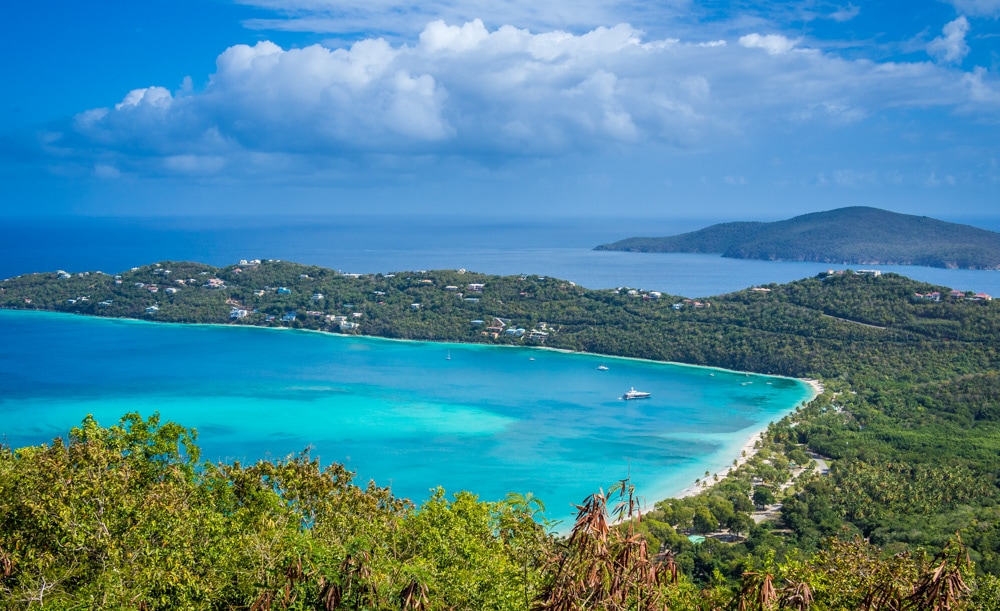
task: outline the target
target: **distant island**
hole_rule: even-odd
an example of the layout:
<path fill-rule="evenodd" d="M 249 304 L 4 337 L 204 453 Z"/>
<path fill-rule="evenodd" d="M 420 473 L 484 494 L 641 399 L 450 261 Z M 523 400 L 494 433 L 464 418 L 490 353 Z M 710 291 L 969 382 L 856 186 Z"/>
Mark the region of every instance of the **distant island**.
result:
<path fill-rule="evenodd" d="M 723 257 L 780 261 L 808 261 L 835 264 L 884 265 L 907 265 L 960 269 L 1000 269 L 1000 233 L 920 216 L 901 214 L 870 207 L 846 207 L 829 211 L 812 213 L 777 222 L 731 222 L 713 225 L 697 231 L 666 237 L 635 237 L 597 246 L 594 250 L 640 252 L 677 253 L 721 253 Z"/>

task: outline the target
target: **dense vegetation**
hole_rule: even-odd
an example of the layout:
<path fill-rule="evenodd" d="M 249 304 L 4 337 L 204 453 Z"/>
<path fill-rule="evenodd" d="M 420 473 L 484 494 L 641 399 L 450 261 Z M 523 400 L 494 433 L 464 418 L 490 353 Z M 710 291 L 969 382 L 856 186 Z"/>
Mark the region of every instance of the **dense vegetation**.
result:
<path fill-rule="evenodd" d="M 334 608 L 388 608 L 405 604 L 435 608 L 660 608 L 720 608 L 756 597 L 758 608 L 803 608 L 806 589 L 814 609 L 927 608 L 931 581 L 949 576 L 951 589 L 976 608 L 998 609 L 1000 564 L 1000 308 L 997 303 L 888 274 L 878 277 L 846 273 L 751 289 L 700 302 L 640 291 L 592 291 L 552 278 L 487 276 L 450 270 L 350 277 L 328 270 L 275 261 L 217 269 L 197 264 L 165 262 L 121 274 L 120 280 L 99 273 L 29 275 L 0 282 L 0 306 L 179 321 L 286 326 L 395 337 L 495 343 L 525 343 L 822 379 L 827 389 L 819 398 L 771 426 L 758 452 L 726 478 L 706 473 L 706 490 L 696 497 L 661 501 L 638 522 L 608 527 L 605 495 L 588 499 L 577 534 L 559 540 L 527 520 L 535 507 L 530 497 L 513 497 L 509 504 L 481 504 L 469 495 L 439 495 L 420 508 L 392 497 L 388 489 L 356 489 L 338 466 L 324 473 L 305 456 L 251 467 L 199 465 L 181 427 L 156 427 L 133 417 L 115 430 L 87 422 L 64 443 L 3 453 L 0 470 L 0 585 L 12 601 L 24 601 L 47 586 L 75 604 L 108 591 L 107 607 L 156 607 L 171 579 L 209 589 L 190 594 L 190 607 L 255 608 L 324 608 L 317 597 L 339 583 Z M 426 524 L 430 514 L 443 521 L 419 536 L 408 524 Z M 506 329 L 543 329 L 547 336 L 508 334 Z M 342 504 L 348 498 L 372 510 L 370 515 Z M 284 475 L 307 478 L 308 486 L 284 482 Z M 244 306 L 246 318 L 230 319 L 230 310 Z M 360 326 L 342 330 L 333 315 Z M 359 557 L 373 559 L 359 578 Z M 224 288 L 205 288 L 214 277 L 224 282 Z M 101 515 L 117 515 L 114 529 Z M 148 440 L 166 434 L 168 445 Z M 471 598 L 481 590 L 493 598 Z"/>
<path fill-rule="evenodd" d="M 1000 269 L 1000 234 L 970 226 L 944 222 L 929 218 L 895 213 L 868 207 L 848 207 L 825 212 L 812 213 L 777 222 L 733 222 L 714 225 L 698 231 L 667 237 L 635 237 L 599 246 L 596 250 L 614 250 L 638 252 L 668 252 L 719 253 L 731 258 L 825 262 L 835 264 L 887 264 L 953 268 Z"/>
<path fill-rule="evenodd" d="M 541 505 L 529 495 L 511 495 L 505 502 L 483 503 L 467 492 L 448 497 L 440 490 L 418 508 L 373 484 L 361 489 L 339 464 L 323 468 L 306 454 L 250 466 L 200 464 L 192 430 L 131 414 L 107 429 L 88 418 L 64 440 L 16 451 L 0 447 L 0 604 L 5 609 L 321 609 L 485 610 L 530 609 L 774 609 L 856 609 L 861 608 L 928 609 L 993 608 L 1000 583 L 990 576 L 976 576 L 967 553 L 957 539 L 933 560 L 921 552 L 883 559 L 878 549 L 857 538 L 834 541 L 821 553 L 779 562 L 771 551 L 745 562 L 740 580 L 729 585 L 720 575 L 699 586 L 684 575 L 670 549 L 656 554 L 641 531 L 633 490 L 627 480 L 585 499 L 570 537 L 557 540 L 532 518 Z"/>

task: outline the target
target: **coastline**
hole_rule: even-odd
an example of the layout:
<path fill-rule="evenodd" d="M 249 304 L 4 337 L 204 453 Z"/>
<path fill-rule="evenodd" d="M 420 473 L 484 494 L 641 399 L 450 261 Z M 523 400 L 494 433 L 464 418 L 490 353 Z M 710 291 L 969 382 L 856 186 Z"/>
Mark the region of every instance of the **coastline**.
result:
<path fill-rule="evenodd" d="M 256 329 L 308 333 L 331 337 L 377 341 L 437 344 L 444 346 L 464 346 L 478 348 L 522 349 L 553 352 L 570 355 L 589 356 L 644 363 L 667 364 L 679 367 L 730 373 L 746 374 L 768 378 L 797 380 L 815 387 L 819 384 L 816 380 L 749 371 L 730 369 L 709 365 L 701 365 L 672 361 L 606 354 L 552 347 L 543 345 L 521 345 L 480 343 L 442 340 L 398 338 L 364 334 L 347 334 L 319 329 L 310 329 L 254 324 L 207 322 L 187 322 L 165 321 L 143 318 L 104 316 L 75 312 L 64 312 L 56 310 L 0 307 L 0 311 L 15 312 L 24 312 L 82 317 L 90 319 L 134 323 L 173 326 L 208 327 L 232 329 Z M 817 395 L 823 391 L 820 384 Z"/>
<path fill-rule="evenodd" d="M 736 465 L 731 464 L 719 473 L 719 482 L 730 476 L 732 472 L 746 463 L 756 455 L 759 450 L 757 443 L 763 439 L 768 427 L 763 428 L 752 434 L 743 445 L 735 457 Z M 713 480 L 702 480 L 709 483 L 703 486 L 699 483 L 693 483 L 676 494 L 664 498 L 681 499 L 694 496 L 711 489 L 717 482 Z M 813 393 L 805 402 L 809 403 L 824 392 L 824 386 L 820 380 L 809 378 L 796 378 L 812 389 Z"/>
<path fill-rule="evenodd" d="M 335 337 L 365 341 L 432 345 L 468 347 L 477 350 L 487 350 L 491 348 L 532 349 L 558 354 L 591 358 L 597 357 L 629 362 L 670 365 L 691 370 L 705 370 L 792 380 L 799 382 L 810 391 L 805 396 L 789 406 L 786 412 L 772 416 L 772 420 L 793 412 L 800 401 L 810 402 L 823 391 L 822 385 L 818 380 L 778 376 L 733 370 L 715 367 L 631 357 L 612 356 L 545 346 L 520 346 L 413 339 L 390 338 L 367 335 L 349 335 L 314 329 L 291 329 L 286 327 L 238 324 L 173 322 L 131 318 L 98 316 L 36 309 L 29 310 L 13 309 L 3 309 L 12 313 L 48 316 L 84 317 L 93 320 L 103 320 L 111 324 L 127 324 L 226 329 L 271 329 L 277 331 L 299 331 L 315 336 Z M 724 480 L 734 469 L 733 458 L 739 467 L 750 459 L 759 451 L 754 446 L 766 432 L 769 422 L 764 422 L 741 443 L 738 438 L 725 442 L 715 455 L 717 468 L 711 468 Z M 645 496 L 658 501 L 667 498 L 682 498 L 696 495 L 710 488 L 715 482 L 710 478 L 706 486 L 691 484 L 677 492 L 677 483 L 663 487 L 664 481 L 657 485 L 655 481 Z M 697 474 L 711 465 L 698 468 Z"/>

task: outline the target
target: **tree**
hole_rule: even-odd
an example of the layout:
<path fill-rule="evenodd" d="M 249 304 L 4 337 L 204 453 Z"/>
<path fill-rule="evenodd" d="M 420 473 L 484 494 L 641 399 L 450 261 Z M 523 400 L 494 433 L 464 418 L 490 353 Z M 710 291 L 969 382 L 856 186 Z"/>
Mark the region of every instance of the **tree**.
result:
<path fill-rule="evenodd" d="M 715 531 L 719 526 L 719 522 L 706 505 L 700 505 L 695 510 L 695 514 L 693 518 L 693 527 L 696 532 L 704 534 Z"/>
<path fill-rule="evenodd" d="M 749 529 L 753 527 L 754 523 L 753 519 L 747 513 L 737 512 L 727 521 L 726 525 L 734 535 L 738 536 L 749 531 Z"/>
<path fill-rule="evenodd" d="M 760 510 L 764 509 L 768 505 L 775 503 L 775 497 L 772 490 L 768 487 L 763 486 L 759 486 L 754 489 L 752 500 L 755 506 Z"/>

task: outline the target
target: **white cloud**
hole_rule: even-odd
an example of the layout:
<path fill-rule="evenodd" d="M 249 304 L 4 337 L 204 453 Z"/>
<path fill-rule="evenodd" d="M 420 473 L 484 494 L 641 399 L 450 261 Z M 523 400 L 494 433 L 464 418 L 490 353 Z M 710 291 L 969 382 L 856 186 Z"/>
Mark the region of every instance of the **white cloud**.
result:
<path fill-rule="evenodd" d="M 1000 15 L 1000 0 L 949 0 L 959 13 L 967 15 L 993 17 Z"/>
<path fill-rule="evenodd" d="M 169 91 L 162 87 L 149 87 L 130 91 L 122 101 L 115 105 L 115 110 L 122 111 L 141 107 L 154 108 L 168 108 L 172 101 L 172 96 Z"/>
<path fill-rule="evenodd" d="M 861 121 L 869 116 L 869 112 L 862 108 L 842 101 L 828 100 L 810 105 L 793 114 L 793 118 L 798 121 L 806 122 L 821 118 L 826 118 L 836 123 L 846 124 Z"/>
<path fill-rule="evenodd" d="M 885 182 L 891 185 L 901 185 L 904 181 L 902 173 L 898 170 L 890 170 L 885 173 L 884 178 Z"/>
<path fill-rule="evenodd" d="M 965 36 L 969 29 L 969 22 L 965 16 L 961 16 L 945 25 L 942 31 L 943 35 L 932 40 L 927 47 L 927 52 L 941 62 L 959 63 L 969 52 L 969 48 L 965 40 Z"/>
<path fill-rule="evenodd" d="M 877 184 L 877 180 L 876 173 L 872 171 L 862 171 L 851 169 L 841 169 L 833 172 L 834 181 L 840 186 L 849 187 L 859 187 Z"/>
<path fill-rule="evenodd" d="M 494 160 L 513 157 L 554 156 L 652 144 L 680 150 L 710 150 L 749 141 L 771 129 L 802 129 L 802 124 L 832 126 L 865 121 L 871 116 L 904 108 L 986 109 L 995 113 L 996 77 L 985 71 L 967 73 L 926 62 L 902 63 L 845 60 L 777 34 L 743 36 L 737 45 L 646 38 L 629 25 L 600 27 L 579 35 L 557 30 L 536 33 L 506 25 L 492 31 L 480 20 L 457 25 L 432 21 L 411 46 L 373 37 L 339 50 L 318 45 L 286 50 L 269 41 L 230 47 L 217 57 L 216 70 L 202 91 L 184 85 L 174 93 L 157 86 L 135 89 L 113 106 L 80 112 L 59 138 L 46 143 L 46 150 L 121 170 L 189 175 L 315 172 L 318 165 L 364 164 L 367 158 L 415 160 L 428 156 Z"/>
<path fill-rule="evenodd" d="M 741 37 L 738 42 L 743 46 L 749 48 L 760 48 L 765 50 L 771 54 L 781 54 L 786 53 L 792 50 L 798 42 L 777 34 L 761 35 L 757 33 L 752 33 Z"/>
<path fill-rule="evenodd" d="M 852 4 L 848 4 L 848 6 L 839 9 L 828 15 L 828 18 L 838 22 L 846 22 L 858 16 L 861 12 L 861 8 Z"/>
<path fill-rule="evenodd" d="M 977 102 L 992 104 L 1000 103 L 1000 92 L 985 81 L 988 75 L 986 69 L 978 65 L 971 73 L 968 73 L 963 76 L 963 84 L 968 88 L 971 99 Z"/>

